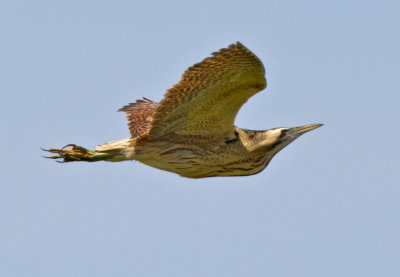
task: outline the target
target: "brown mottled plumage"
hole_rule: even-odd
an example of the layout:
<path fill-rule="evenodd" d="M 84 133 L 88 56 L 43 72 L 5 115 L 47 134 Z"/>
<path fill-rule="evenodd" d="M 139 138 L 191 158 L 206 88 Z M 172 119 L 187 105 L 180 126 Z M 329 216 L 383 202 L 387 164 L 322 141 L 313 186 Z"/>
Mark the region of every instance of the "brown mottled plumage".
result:
<path fill-rule="evenodd" d="M 166 92 L 160 104 L 145 98 L 120 108 L 127 115 L 131 138 L 111 142 L 98 146 L 92 151 L 76 145 L 68 145 L 61 149 L 53 149 L 45 150 L 57 154 L 49 157 L 63 162 L 78 161 L 112 161 L 137 160 L 145 164 L 161 169 L 177 173 L 182 176 L 194 178 L 217 176 L 235 176 L 256 174 L 264 169 L 275 154 L 304 133 L 322 126 L 317 124 L 288 128 L 278 128 L 262 131 L 255 131 L 238 128 L 233 125 L 237 113 L 248 98 L 266 87 L 265 71 L 262 62 L 253 53 L 239 42 L 214 53 L 208 58 L 186 70 L 179 82 Z"/>
<path fill-rule="evenodd" d="M 144 134 L 151 128 L 151 126 L 155 112 L 159 104 L 146 98 L 143 98 L 143 100 L 137 100 L 136 103 L 131 103 L 118 110 L 126 113 L 128 121 L 129 130 L 132 138 L 134 138 Z"/>
<path fill-rule="evenodd" d="M 242 105 L 253 95 L 266 87 L 265 71 L 262 63 L 256 56 L 239 42 L 212 54 L 213 56 L 205 59 L 186 70 L 179 82 L 168 90 L 156 111 L 151 129 L 149 133 L 150 138 L 154 139 L 171 132 L 190 134 L 210 134 L 214 133 L 223 134 L 229 137 L 233 137 L 233 124 L 237 113 Z"/>

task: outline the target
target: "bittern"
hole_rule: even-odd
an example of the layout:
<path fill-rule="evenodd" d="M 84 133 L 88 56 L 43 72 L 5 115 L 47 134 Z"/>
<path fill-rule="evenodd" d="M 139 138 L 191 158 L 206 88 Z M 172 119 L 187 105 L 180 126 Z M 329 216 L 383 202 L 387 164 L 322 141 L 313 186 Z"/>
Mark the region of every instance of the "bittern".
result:
<path fill-rule="evenodd" d="M 136 160 L 156 168 L 176 173 L 184 177 L 195 178 L 218 176 L 240 176 L 256 174 L 263 170 L 278 152 L 301 135 L 323 125 L 315 124 L 297 127 L 286 127 L 260 131 L 244 129 L 234 126 L 234 120 L 240 108 L 252 95 L 266 88 L 265 69 L 259 58 L 239 42 L 214 53 L 209 57 L 187 69 L 179 82 L 166 92 L 162 101 L 158 103 L 145 98 L 125 106 L 118 111 L 126 112 L 131 138 L 109 142 L 98 146 L 92 151 L 77 145 L 70 144 L 60 149 L 51 148 L 46 151 L 56 154 L 49 157 L 60 162 L 87 161 L 87 162 L 104 161 L 118 162 L 128 160 Z"/>

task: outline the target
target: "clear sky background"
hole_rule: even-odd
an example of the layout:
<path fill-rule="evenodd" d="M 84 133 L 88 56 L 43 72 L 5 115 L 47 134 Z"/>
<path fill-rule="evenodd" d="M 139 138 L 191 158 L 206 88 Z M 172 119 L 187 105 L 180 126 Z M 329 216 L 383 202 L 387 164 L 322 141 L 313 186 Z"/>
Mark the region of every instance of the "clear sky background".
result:
<path fill-rule="evenodd" d="M 6 1 L 0 2 L 0 91 L 1 95 L 0 222 L 0 276 L 192 276 L 400 276 L 400 145 L 399 111 L 400 41 L 400 1 L 208 1 Z M 122 106 L 143 96 L 159 102 L 167 89 L 177 82 L 185 69 L 215 51 L 239 40 L 261 58 L 266 68 L 268 88 L 250 99 L 239 112 L 236 123 L 240 128 L 257 129 L 324 123 L 323 127 L 301 137 L 278 154 L 264 172 L 249 177 L 190 179 L 148 167 L 137 162 L 59 164 L 41 157 L 40 147 L 60 147 L 71 142 L 88 148 L 112 140 L 130 137 L 124 114 L 115 112 Z"/>

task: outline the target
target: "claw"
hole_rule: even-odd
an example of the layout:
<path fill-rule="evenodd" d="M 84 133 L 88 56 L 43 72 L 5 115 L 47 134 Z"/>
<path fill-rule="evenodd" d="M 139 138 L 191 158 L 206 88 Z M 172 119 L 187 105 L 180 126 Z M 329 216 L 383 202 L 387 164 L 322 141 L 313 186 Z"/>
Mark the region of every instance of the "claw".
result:
<path fill-rule="evenodd" d="M 68 144 L 66 145 L 60 149 L 63 150 L 68 147 L 72 147 L 72 148 L 76 147 L 80 147 L 74 144 Z M 81 146 L 80 148 L 82 148 Z"/>
<path fill-rule="evenodd" d="M 95 162 L 114 158 L 116 154 L 112 152 L 106 151 L 102 151 L 90 150 L 75 144 L 68 144 L 60 149 L 54 148 L 46 149 L 40 148 L 44 151 L 54 154 L 44 158 L 55 159 L 58 163 L 63 163 L 77 161 Z"/>
<path fill-rule="evenodd" d="M 45 156 L 44 157 L 44 158 L 55 159 L 57 162 L 62 163 L 74 161 L 90 161 L 93 155 L 93 151 L 91 151 L 87 149 L 77 145 L 73 144 L 69 144 L 59 149 L 54 148 L 46 149 L 41 148 L 41 150 L 52 153 L 57 155 Z M 71 147 L 70 150 L 66 148 Z"/>

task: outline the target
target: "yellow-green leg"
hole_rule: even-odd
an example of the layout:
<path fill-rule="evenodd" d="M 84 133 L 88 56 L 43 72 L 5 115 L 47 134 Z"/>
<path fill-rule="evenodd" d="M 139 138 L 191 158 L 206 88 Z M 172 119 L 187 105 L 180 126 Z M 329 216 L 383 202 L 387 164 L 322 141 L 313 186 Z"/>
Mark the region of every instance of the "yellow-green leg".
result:
<path fill-rule="evenodd" d="M 62 163 L 76 161 L 83 161 L 92 162 L 99 161 L 107 159 L 110 155 L 109 153 L 99 152 L 87 149 L 83 147 L 73 144 L 69 144 L 60 149 L 53 148 L 47 149 L 41 149 L 43 150 L 57 155 L 52 155 L 44 158 L 54 159 L 58 162 Z"/>

